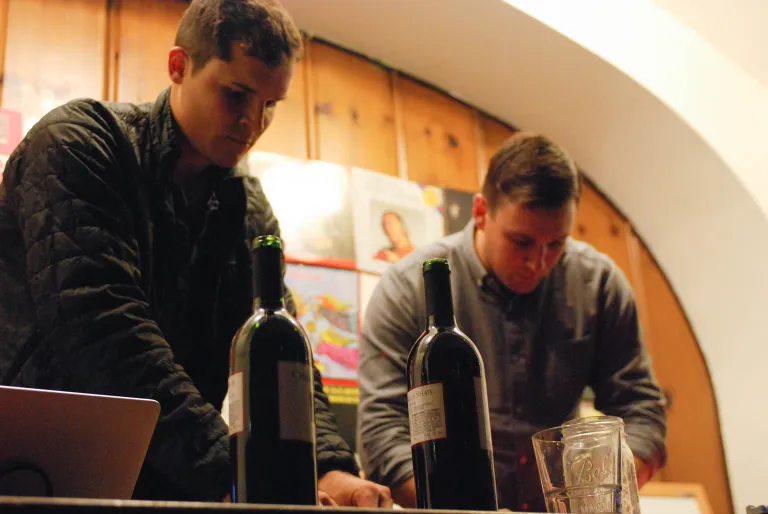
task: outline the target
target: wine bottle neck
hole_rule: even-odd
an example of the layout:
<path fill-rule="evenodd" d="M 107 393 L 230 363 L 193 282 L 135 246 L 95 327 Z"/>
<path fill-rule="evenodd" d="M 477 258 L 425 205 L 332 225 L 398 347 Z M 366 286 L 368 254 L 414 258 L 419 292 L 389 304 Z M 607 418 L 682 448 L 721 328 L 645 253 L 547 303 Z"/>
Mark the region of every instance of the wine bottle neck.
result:
<path fill-rule="evenodd" d="M 254 310 L 261 308 L 280 308 L 284 306 L 283 265 L 282 253 L 279 248 L 267 247 L 260 247 L 253 250 L 253 286 Z"/>
<path fill-rule="evenodd" d="M 455 326 L 455 320 L 452 299 L 452 292 L 450 278 L 450 274 L 447 270 L 433 269 L 424 273 L 424 277 L 428 327 L 449 328 Z"/>

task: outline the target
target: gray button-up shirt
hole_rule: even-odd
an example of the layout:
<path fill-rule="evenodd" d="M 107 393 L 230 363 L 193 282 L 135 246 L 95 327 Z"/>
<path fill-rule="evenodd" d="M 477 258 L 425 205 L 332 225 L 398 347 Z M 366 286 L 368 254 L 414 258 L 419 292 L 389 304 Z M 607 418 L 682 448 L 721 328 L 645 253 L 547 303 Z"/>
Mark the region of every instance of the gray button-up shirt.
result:
<path fill-rule="evenodd" d="M 636 456 L 656 465 L 665 460 L 665 402 L 652 373 L 650 360 L 641 338 L 634 293 L 622 272 L 609 258 L 586 243 L 568 239 L 563 256 L 546 279 L 530 294 L 514 295 L 487 274 L 474 249 L 474 222 L 462 231 L 420 248 L 387 269 L 371 296 L 363 324 L 359 362 L 360 402 L 358 421 L 358 449 L 368 478 L 393 487 L 413 476 L 407 407 L 406 362 L 410 349 L 427 324 L 421 264 L 430 257 L 446 258 L 450 265 L 454 307 L 458 327 L 471 338 L 484 358 L 500 506 L 514 509 L 537 508 L 545 510 L 530 438 L 536 431 L 558 425 L 574 416 L 586 385 L 593 387 L 597 410 L 624 418 L 630 446 Z"/>

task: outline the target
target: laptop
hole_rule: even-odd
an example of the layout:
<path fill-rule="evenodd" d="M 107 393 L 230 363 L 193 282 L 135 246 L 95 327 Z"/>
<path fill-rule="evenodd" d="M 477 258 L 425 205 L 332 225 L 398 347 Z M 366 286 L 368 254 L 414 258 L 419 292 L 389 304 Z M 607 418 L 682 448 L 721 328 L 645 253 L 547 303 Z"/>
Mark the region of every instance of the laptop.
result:
<path fill-rule="evenodd" d="M 132 494 L 160 413 L 160 404 L 155 400 L 0 386 L 0 495 L 29 496 L 44 496 L 109 499 L 130 499 Z"/>

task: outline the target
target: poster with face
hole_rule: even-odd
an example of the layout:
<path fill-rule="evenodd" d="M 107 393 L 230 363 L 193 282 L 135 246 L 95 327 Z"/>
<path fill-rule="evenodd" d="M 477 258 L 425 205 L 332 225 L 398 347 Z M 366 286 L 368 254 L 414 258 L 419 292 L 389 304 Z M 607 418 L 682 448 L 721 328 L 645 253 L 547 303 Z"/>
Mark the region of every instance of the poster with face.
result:
<path fill-rule="evenodd" d="M 416 183 L 358 168 L 352 168 L 351 173 L 352 208 L 354 221 L 355 244 L 358 269 L 374 273 L 381 273 L 392 263 L 396 262 L 412 252 L 417 247 L 435 241 L 444 235 L 443 206 L 443 191 L 437 187 L 420 185 Z"/>
<path fill-rule="evenodd" d="M 279 222 L 287 261 L 308 263 L 339 268 L 355 269 L 355 253 L 349 185 L 350 175 L 347 167 L 320 161 L 301 160 L 261 151 L 251 151 L 247 163 L 249 173 L 259 178 L 265 193 Z"/>

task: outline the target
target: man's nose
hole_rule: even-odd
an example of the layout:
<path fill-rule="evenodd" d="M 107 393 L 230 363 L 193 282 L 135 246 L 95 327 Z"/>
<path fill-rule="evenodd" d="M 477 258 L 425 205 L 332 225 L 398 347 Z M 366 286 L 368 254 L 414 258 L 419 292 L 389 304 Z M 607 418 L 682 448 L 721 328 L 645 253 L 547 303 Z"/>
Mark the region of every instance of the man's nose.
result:
<path fill-rule="evenodd" d="M 262 133 L 265 127 L 265 114 L 266 110 L 262 102 L 254 102 L 254 104 L 246 109 L 241 119 L 241 122 L 248 125 L 252 132 Z"/>
<path fill-rule="evenodd" d="M 546 247 L 539 247 L 531 252 L 526 261 L 526 266 L 529 270 L 533 272 L 537 272 L 544 268 L 545 266 L 546 255 L 547 251 Z"/>

